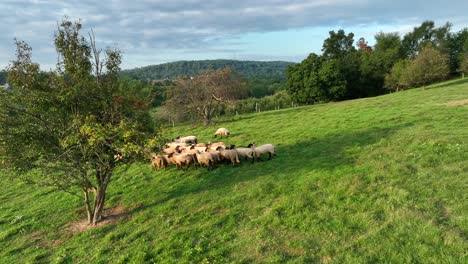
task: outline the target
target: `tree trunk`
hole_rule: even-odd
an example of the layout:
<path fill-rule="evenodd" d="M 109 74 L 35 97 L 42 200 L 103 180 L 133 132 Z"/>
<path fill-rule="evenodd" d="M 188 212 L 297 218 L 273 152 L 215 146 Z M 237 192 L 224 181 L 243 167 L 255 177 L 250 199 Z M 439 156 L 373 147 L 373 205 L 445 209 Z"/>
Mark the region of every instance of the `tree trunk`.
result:
<path fill-rule="evenodd" d="M 93 217 L 92 224 L 96 225 L 98 222 L 102 220 L 102 213 L 104 208 L 107 188 L 112 174 L 112 169 L 110 170 L 105 169 L 103 170 L 97 170 L 99 171 L 97 175 L 98 179 L 99 178 L 98 182 L 98 186 L 96 190 L 95 191 L 95 197 L 93 212 Z"/>
<path fill-rule="evenodd" d="M 95 225 L 100 221 L 102 220 L 102 214 L 104 207 L 106 194 L 106 190 L 107 186 L 101 186 L 103 187 L 99 188 L 98 189 L 96 192 L 95 201 L 95 205 L 93 214 L 93 218 L 92 223 Z"/>
<path fill-rule="evenodd" d="M 89 197 L 89 192 L 90 191 L 86 190 L 84 192 L 84 197 L 86 209 L 87 215 L 88 224 L 91 224 L 93 220 L 93 212 L 90 204 Z"/>

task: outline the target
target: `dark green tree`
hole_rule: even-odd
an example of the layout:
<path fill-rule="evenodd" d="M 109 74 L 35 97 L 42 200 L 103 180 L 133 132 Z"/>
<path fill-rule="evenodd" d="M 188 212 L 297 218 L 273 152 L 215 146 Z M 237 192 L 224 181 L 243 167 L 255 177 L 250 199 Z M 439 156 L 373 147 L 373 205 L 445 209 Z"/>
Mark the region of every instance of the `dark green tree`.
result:
<path fill-rule="evenodd" d="M 347 54 L 356 50 L 354 46 L 354 34 L 352 33 L 346 34 L 341 28 L 338 32 L 332 31 L 329 32 L 329 37 L 324 41 L 322 49 L 323 55 L 326 59 L 343 59 Z"/>
<path fill-rule="evenodd" d="M 298 103 L 305 104 L 311 104 L 319 102 L 325 102 L 339 100 L 344 97 L 346 90 L 346 82 L 340 75 L 338 64 L 336 60 L 327 60 L 322 57 L 312 53 L 305 60 L 298 64 L 288 67 L 287 74 L 288 79 L 287 84 L 287 89 L 293 100 Z"/>

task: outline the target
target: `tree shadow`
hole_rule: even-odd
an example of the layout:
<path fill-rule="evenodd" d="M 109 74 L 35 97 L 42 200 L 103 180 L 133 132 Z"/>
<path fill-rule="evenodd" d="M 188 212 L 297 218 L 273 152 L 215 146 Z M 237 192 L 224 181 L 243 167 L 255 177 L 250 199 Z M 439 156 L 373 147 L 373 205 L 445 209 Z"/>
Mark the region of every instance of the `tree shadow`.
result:
<path fill-rule="evenodd" d="M 182 183 L 164 196 L 148 204 L 143 204 L 135 209 L 132 213 L 144 210 L 173 199 L 196 193 L 226 189 L 240 183 L 247 182 L 260 177 L 272 177 L 272 181 L 279 175 L 290 175 L 296 172 L 321 171 L 327 171 L 331 173 L 337 169 L 355 164 L 359 155 L 355 153 L 363 147 L 377 143 L 381 140 L 389 137 L 399 130 L 413 125 L 410 123 L 404 125 L 382 128 L 376 127 L 365 130 L 353 131 L 347 133 L 331 134 L 318 138 L 311 138 L 288 145 L 278 145 L 276 148 L 277 156 L 271 160 L 267 160 L 264 156 L 265 161 L 252 164 L 244 161 L 238 166 L 234 167 L 230 165 L 221 165 L 217 168 L 211 171 L 204 169 L 199 169 L 195 175 L 196 179 L 195 183 L 188 185 Z"/>

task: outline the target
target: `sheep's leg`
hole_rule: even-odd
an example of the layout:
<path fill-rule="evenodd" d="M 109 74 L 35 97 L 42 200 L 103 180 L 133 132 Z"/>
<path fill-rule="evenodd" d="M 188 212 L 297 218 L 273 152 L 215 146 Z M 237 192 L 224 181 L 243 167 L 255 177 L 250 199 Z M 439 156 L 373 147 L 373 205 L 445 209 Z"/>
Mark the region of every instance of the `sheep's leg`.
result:
<path fill-rule="evenodd" d="M 273 159 L 272 158 L 272 154 L 273 153 L 269 152 L 269 160 Z"/>

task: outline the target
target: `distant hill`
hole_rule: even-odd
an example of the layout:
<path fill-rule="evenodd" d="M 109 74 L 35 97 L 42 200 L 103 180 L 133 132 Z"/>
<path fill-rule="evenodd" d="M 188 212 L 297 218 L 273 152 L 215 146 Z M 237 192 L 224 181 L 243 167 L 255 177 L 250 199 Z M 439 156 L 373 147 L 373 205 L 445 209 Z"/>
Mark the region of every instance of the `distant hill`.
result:
<path fill-rule="evenodd" d="M 229 67 L 235 70 L 248 80 L 250 91 L 250 96 L 257 97 L 261 97 L 273 94 L 277 91 L 285 89 L 286 79 L 286 70 L 288 66 L 295 63 L 280 61 L 249 61 L 227 60 L 201 60 L 197 61 L 182 61 L 166 63 L 158 65 L 154 65 L 138 68 L 123 71 L 122 75 L 133 79 L 142 80 L 172 80 L 181 76 L 192 76 L 207 70 L 215 70 Z"/>
<path fill-rule="evenodd" d="M 227 60 L 199 60 L 197 61 L 180 61 L 142 67 L 123 71 L 123 74 L 132 78 L 143 80 L 175 79 L 180 76 L 191 76 L 207 70 L 214 70 L 228 67 L 232 68 L 240 73 L 247 79 L 265 79 L 286 80 L 286 68 L 295 63 L 280 61 L 249 61 Z"/>

